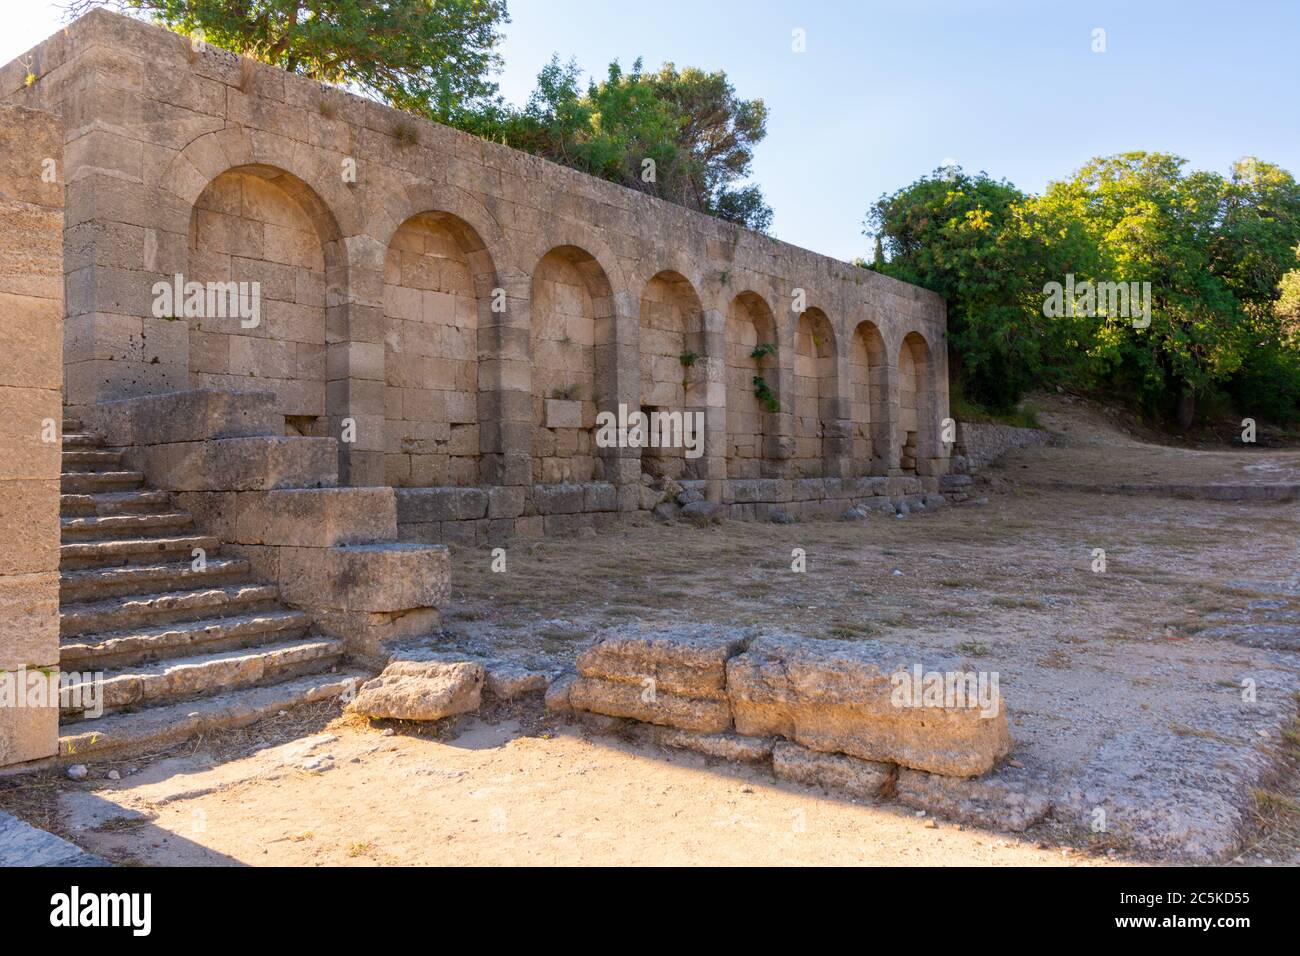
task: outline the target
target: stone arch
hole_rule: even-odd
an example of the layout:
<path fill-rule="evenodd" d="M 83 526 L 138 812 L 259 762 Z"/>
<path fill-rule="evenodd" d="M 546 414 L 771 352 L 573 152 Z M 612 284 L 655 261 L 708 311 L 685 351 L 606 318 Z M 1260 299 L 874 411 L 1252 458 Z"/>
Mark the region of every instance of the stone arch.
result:
<path fill-rule="evenodd" d="M 898 366 L 899 388 L 899 466 L 904 474 L 930 474 L 931 460 L 936 457 L 935 445 L 938 424 L 935 420 L 934 391 L 931 383 L 932 363 L 929 345 L 923 335 L 916 331 L 910 331 L 904 338 L 900 347 Z"/>
<path fill-rule="evenodd" d="M 257 289 L 258 320 L 216 316 L 185 316 L 189 329 L 189 379 L 191 386 L 274 392 L 290 433 L 321 435 L 329 433 L 326 417 L 326 331 L 333 319 L 329 310 L 344 307 L 338 291 L 347 289 L 347 261 L 338 223 L 315 191 L 298 177 L 278 167 L 253 164 L 230 168 L 217 175 L 195 196 L 188 223 L 186 282 L 201 283 L 250 283 L 247 290 Z"/>
<path fill-rule="evenodd" d="M 834 427 L 837 390 L 836 366 L 837 362 L 836 339 L 832 325 L 824 312 L 815 306 L 803 312 L 796 323 L 794 341 L 794 392 L 791 412 L 794 417 L 794 444 L 793 465 L 795 477 L 823 477 L 826 473 L 828 431 Z"/>
<path fill-rule="evenodd" d="M 765 299 L 754 291 L 745 291 L 736 296 L 729 305 L 725 324 L 727 475 L 731 478 L 753 478 L 776 475 L 768 446 L 773 435 L 777 434 L 780 405 L 779 369 L 780 365 L 779 336 L 773 312 Z M 760 386 L 767 393 L 763 399 L 759 397 Z M 762 380 L 761 386 L 755 382 L 756 377 Z M 755 355 L 759 349 L 765 354 Z"/>
<path fill-rule="evenodd" d="M 885 341 L 877 325 L 869 320 L 863 320 L 855 328 L 850 347 L 851 397 L 851 445 L 852 471 L 854 475 L 883 474 L 888 470 L 889 447 L 888 356 Z"/>
<path fill-rule="evenodd" d="M 448 212 L 434 211 L 412 214 L 393 231 L 385 254 L 383 308 L 384 330 L 385 483 L 394 486 L 474 485 L 482 481 L 480 427 L 478 415 L 480 332 L 489 326 L 497 275 L 493 261 L 479 233 L 461 218 Z"/>
<path fill-rule="evenodd" d="M 615 398 L 615 320 L 613 290 L 606 271 L 588 251 L 573 245 L 554 246 L 539 259 L 531 277 L 530 353 L 533 361 L 532 380 L 534 439 L 532 449 L 534 482 L 589 481 L 604 477 L 595 439 L 596 406 Z"/>
<path fill-rule="evenodd" d="M 638 344 L 640 374 L 638 396 L 639 409 L 648 415 L 657 412 L 691 414 L 704 411 L 706 403 L 707 379 L 705 373 L 708 357 L 705 342 L 703 308 L 695 286 L 678 271 L 664 270 L 655 274 L 644 284 L 639 301 Z M 698 470 L 703 458 L 686 458 L 684 447 L 648 447 L 640 449 L 642 471 L 657 477 L 666 475 L 675 479 L 704 477 Z M 703 430 L 695 430 L 695 440 L 703 441 Z"/>

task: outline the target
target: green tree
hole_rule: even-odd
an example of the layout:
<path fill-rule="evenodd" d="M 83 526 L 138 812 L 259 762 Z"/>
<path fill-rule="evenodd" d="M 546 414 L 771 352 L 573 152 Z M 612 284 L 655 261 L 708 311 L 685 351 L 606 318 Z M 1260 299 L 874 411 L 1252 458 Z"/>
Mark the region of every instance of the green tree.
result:
<path fill-rule="evenodd" d="M 665 64 L 657 73 L 646 72 L 639 58 L 629 71 L 612 62 L 601 82 L 591 81 L 583 90 L 578 66 L 554 57 L 539 75 L 536 87 L 524 108 L 511 107 L 498 99 L 461 124 L 472 132 L 667 200 L 765 232 L 773 217 L 758 186 L 741 183 L 750 175 L 753 147 L 765 137 L 766 109 L 761 100 L 740 100 L 722 71 L 712 73 Z"/>
<path fill-rule="evenodd" d="M 1007 182 L 963 172 L 959 167 L 944 167 L 874 204 L 868 214 L 868 235 L 874 236 L 878 247 L 872 268 L 944 295 L 948 308 L 950 368 L 966 398 L 999 411 L 1011 408 L 1028 387 L 1047 381 L 1064 379 L 1082 358 L 1087 328 L 1076 320 L 1047 319 L 1043 311 L 1043 284 L 1062 280 L 1066 272 L 1087 270 L 1093 253 L 1076 222 L 1051 210 L 1038 211 L 1029 197 Z"/>
<path fill-rule="evenodd" d="M 451 124 L 489 99 L 497 90 L 490 78 L 501 63 L 496 48 L 501 39 L 500 26 L 509 21 L 505 0 L 279 0 L 75 0 L 68 6 L 69 16 L 78 16 L 95 6 L 112 6 L 188 34 L 199 34 L 215 45 L 324 82 L 349 86 L 401 109 Z"/>

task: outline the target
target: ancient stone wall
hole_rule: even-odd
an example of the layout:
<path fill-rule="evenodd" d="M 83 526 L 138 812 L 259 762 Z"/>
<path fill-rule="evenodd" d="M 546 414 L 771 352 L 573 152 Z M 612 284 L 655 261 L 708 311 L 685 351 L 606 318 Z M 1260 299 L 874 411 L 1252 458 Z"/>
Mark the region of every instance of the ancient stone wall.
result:
<path fill-rule="evenodd" d="M 57 116 L 16 106 L 0 106 L 0 273 L 0 487 L 0 681 L 0 766 L 53 755 L 57 750 L 58 699 L 41 704 L 28 680 L 57 676 L 59 657 L 59 496 L 62 411 L 62 223 L 63 189 L 61 184 L 62 128 Z"/>
<path fill-rule="evenodd" d="M 734 502 L 730 479 L 821 480 L 912 474 L 931 490 L 949 455 L 936 436 L 947 409 L 946 325 L 942 301 L 933 294 L 117 15 L 97 9 L 0 72 L 0 98 L 62 116 L 67 207 L 65 257 L 67 402 L 73 410 L 109 400 L 190 388 L 274 391 L 287 433 L 339 439 L 339 482 L 350 485 L 510 488 L 488 520 L 516 521 L 561 482 L 612 486 L 618 513 L 640 508 L 642 475 L 704 481 L 709 500 Z M 699 458 L 673 448 L 597 447 L 597 414 L 620 409 L 703 413 L 706 443 Z M 179 276 L 187 283 L 257 283 L 259 320 L 173 306 L 160 312 L 156 287 Z"/>

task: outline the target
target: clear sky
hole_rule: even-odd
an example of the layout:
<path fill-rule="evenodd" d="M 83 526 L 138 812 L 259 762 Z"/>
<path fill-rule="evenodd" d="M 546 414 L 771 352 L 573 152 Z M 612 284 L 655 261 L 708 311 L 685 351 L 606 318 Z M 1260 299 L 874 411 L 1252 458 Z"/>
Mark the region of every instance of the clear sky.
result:
<path fill-rule="evenodd" d="M 1174 151 L 1198 167 L 1226 172 L 1232 160 L 1251 153 L 1300 174 L 1300 0 L 1087 0 L 928 0 L 788 2 L 745 0 L 511 0 L 500 86 L 510 100 L 526 100 L 538 71 L 554 52 L 599 75 L 612 58 L 628 64 L 639 55 L 653 68 L 664 61 L 726 71 L 741 97 L 762 97 L 770 109 L 767 139 L 757 148 L 754 175 L 775 210 L 774 233 L 783 240 L 846 259 L 869 252 L 861 226 L 868 203 L 950 160 L 1036 191 L 1097 155 L 1132 149 Z M 0 62 L 7 62 L 59 28 L 63 13 L 49 0 L 1 0 L 5 9 Z M 806 52 L 792 51 L 793 30 L 805 30 Z M 1105 52 L 1093 52 L 1097 28 L 1104 30 Z"/>

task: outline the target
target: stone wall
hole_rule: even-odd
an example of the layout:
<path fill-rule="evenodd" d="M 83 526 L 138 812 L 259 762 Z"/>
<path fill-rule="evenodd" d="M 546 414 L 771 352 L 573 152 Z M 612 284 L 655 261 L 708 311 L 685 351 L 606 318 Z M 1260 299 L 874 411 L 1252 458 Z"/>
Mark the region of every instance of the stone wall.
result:
<path fill-rule="evenodd" d="M 912 474 L 928 480 L 947 471 L 947 451 L 935 438 L 947 408 L 946 325 L 942 300 L 930 293 L 126 18 L 96 9 L 0 72 L 0 100 L 47 109 L 62 116 L 67 188 L 66 252 L 67 400 L 73 411 L 103 401 L 189 388 L 271 389 L 287 433 L 339 439 L 339 483 L 407 487 L 507 487 L 506 503 L 527 498 L 529 485 L 611 483 L 618 511 L 636 510 L 642 473 L 703 480 L 713 501 L 727 501 L 726 478 L 800 479 Z M 703 458 L 595 446 L 595 415 L 620 407 L 704 412 L 707 441 Z M 156 315 L 155 282 L 257 281 L 262 295 L 259 325 L 211 314 Z M 762 377 L 772 408 L 757 400 L 754 376 Z"/>
<path fill-rule="evenodd" d="M 51 114 L 13 106 L 0 106 L 0 283 L 0 495 L 0 675 L 8 686 L 0 689 L 0 766 L 53 755 L 57 749 L 58 701 L 35 707 L 30 696 L 22 707 L 13 695 L 20 680 L 57 672 L 59 657 L 59 511 L 63 372 L 62 273 L 62 131 L 60 121 Z"/>
<path fill-rule="evenodd" d="M 957 439 L 953 452 L 953 470 L 962 472 L 979 470 L 1011 451 L 1021 447 L 1046 443 L 1050 436 L 1045 430 L 986 423 L 962 423 L 958 426 Z"/>

